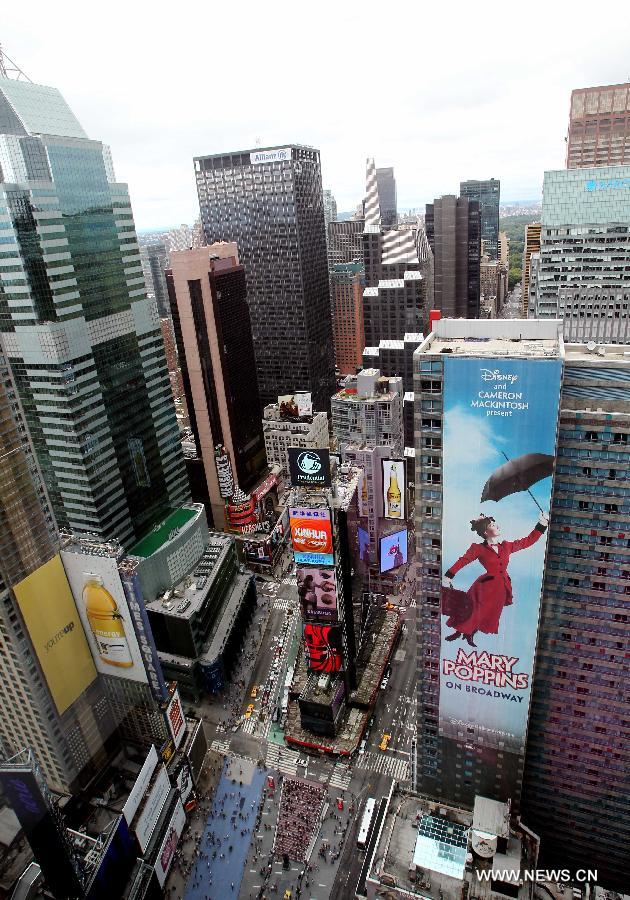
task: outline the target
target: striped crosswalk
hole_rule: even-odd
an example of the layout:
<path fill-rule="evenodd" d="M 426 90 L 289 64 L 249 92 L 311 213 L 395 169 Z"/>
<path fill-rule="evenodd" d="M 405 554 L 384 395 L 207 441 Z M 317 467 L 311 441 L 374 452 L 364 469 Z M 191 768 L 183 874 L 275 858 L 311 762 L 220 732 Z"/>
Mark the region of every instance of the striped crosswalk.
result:
<path fill-rule="evenodd" d="M 292 601 L 288 598 L 284 597 L 276 597 L 273 601 L 272 608 L 276 610 L 285 610 L 289 609 L 292 605 Z"/>
<path fill-rule="evenodd" d="M 266 763 L 267 768 L 275 769 L 281 771 L 285 774 L 296 775 L 299 758 L 299 753 L 293 751 L 274 743 L 267 744 Z"/>
<path fill-rule="evenodd" d="M 377 753 L 368 751 L 361 755 L 356 764 L 358 768 L 388 775 L 397 781 L 402 782 L 409 780 L 409 761 L 395 756 L 387 752 L 381 752 Z"/>
<path fill-rule="evenodd" d="M 214 740 L 211 744 L 211 749 L 217 753 L 226 754 L 230 752 L 230 746 L 229 741 Z"/>
<path fill-rule="evenodd" d="M 333 770 L 329 783 L 331 787 L 337 788 L 343 791 L 347 790 L 352 777 L 351 768 L 346 764 L 341 762 L 337 762 Z"/>

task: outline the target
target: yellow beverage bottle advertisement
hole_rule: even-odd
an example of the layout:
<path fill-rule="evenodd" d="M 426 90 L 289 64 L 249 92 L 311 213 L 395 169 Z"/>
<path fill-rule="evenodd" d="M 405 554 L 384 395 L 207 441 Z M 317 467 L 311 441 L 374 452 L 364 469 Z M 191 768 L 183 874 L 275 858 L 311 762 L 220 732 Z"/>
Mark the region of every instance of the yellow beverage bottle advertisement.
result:
<path fill-rule="evenodd" d="M 85 605 L 87 618 L 98 649 L 101 660 L 105 663 L 113 666 L 129 668 L 134 665 L 128 641 L 125 632 L 125 625 L 115 600 L 105 587 L 100 576 L 93 575 L 85 582 L 83 590 L 83 600 Z"/>
<path fill-rule="evenodd" d="M 387 506 L 386 517 L 393 518 L 397 518 L 401 517 L 401 493 L 398 482 L 396 469 L 392 466 L 390 473 L 389 485 L 386 494 Z"/>

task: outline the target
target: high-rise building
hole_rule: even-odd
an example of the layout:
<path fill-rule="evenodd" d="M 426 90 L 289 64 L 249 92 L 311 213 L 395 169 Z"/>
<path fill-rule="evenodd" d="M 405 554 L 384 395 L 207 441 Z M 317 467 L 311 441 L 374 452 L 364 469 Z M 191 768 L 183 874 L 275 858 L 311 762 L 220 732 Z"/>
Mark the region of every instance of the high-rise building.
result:
<path fill-rule="evenodd" d="M 599 166 L 613 166 L 630 164 L 630 83 L 578 89 L 572 91 L 567 141 L 566 167 L 570 169 L 575 168 Z"/>
<path fill-rule="evenodd" d="M 530 274 L 531 258 L 533 254 L 539 253 L 541 242 L 541 223 L 533 223 L 525 226 L 525 239 L 523 255 L 522 274 L 522 313 L 524 317 L 528 317 L 530 286 Z"/>
<path fill-rule="evenodd" d="M 330 190 L 323 190 L 323 203 L 324 219 L 326 231 L 327 235 L 330 223 L 336 221 L 337 215 L 337 204 L 335 198 Z"/>
<path fill-rule="evenodd" d="M 292 447 L 315 448 L 327 448 L 329 444 L 328 417 L 325 412 L 312 412 L 302 415 L 294 415 L 280 402 L 265 407 L 262 423 L 268 466 L 278 465 L 285 473 L 289 473 L 288 449 Z"/>
<path fill-rule="evenodd" d="M 162 319 L 170 314 L 165 275 L 165 271 L 168 266 L 168 251 L 164 242 L 156 242 L 143 245 L 140 252 L 141 260 L 149 297 L 153 297 L 157 305 L 159 315 Z"/>
<path fill-rule="evenodd" d="M 195 158 L 195 168 L 202 222 L 207 245 L 223 239 L 238 243 L 240 261 L 245 266 L 260 398 L 263 406 L 276 401 L 278 396 L 297 389 L 311 392 L 315 408 L 328 409 L 334 386 L 334 357 L 319 151 L 312 148 L 293 145 L 287 147 L 250 150 Z"/>
<path fill-rule="evenodd" d="M 428 314 L 432 304 L 432 256 L 422 227 L 385 230 L 382 221 L 376 171 L 373 159 L 368 159 L 366 169 L 366 195 L 364 205 L 365 214 L 363 238 L 363 258 L 365 270 L 365 288 L 363 294 L 363 315 L 366 345 L 375 346 L 383 339 L 402 339 L 404 333 L 421 331 L 428 323 Z"/>
<path fill-rule="evenodd" d="M 372 448 L 380 446 L 391 446 L 395 455 L 402 457 L 403 449 L 403 419 L 402 415 L 403 395 L 401 378 L 385 378 L 377 369 L 364 369 L 351 379 L 348 386 L 334 395 L 331 410 L 333 432 L 338 448 L 342 451 L 348 445 Z"/>
<path fill-rule="evenodd" d="M 341 374 L 354 374 L 361 367 L 362 353 L 365 343 L 363 299 L 364 285 L 364 271 L 361 263 L 334 264 L 331 273 L 331 292 L 335 357 L 336 366 Z"/>
<path fill-rule="evenodd" d="M 357 376 L 346 381 L 346 387 L 334 396 L 332 402 L 332 420 L 333 436 L 344 463 L 360 468 L 362 473 L 358 497 L 360 561 L 371 591 L 395 595 L 403 584 L 410 553 L 408 519 L 410 514 L 407 485 L 411 471 L 404 462 L 403 390 L 401 377 L 386 378 L 376 369 L 363 369 Z M 396 493 L 395 510 L 390 511 L 391 490 Z"/>
<path fill-rule="evenodd" d="M 481 238 L 484 243 L 484 251 L 492 261 L 497 260 L 499 253 L 499 218 L 500 196 L 500 181 L 496 179 L 490 179 L 485 181 L 469 180 L 460 183 L 460 196 L 479 202 L 481 229 Z"/>
<path fill-rule="evenodd" d="M 147 532 L 166 512 L 189 497 L 155 301 L 147 298 L 127 187 L 115 181 L 109 148 L 87 136 L 57 89 L 0 77 L 0 213 L 5 225 L 0 261 L 13 275 L 0 289 L 0 331 L 58 526 L 77 532 L 117 538 L 125 545 Z"/>
<path fill-rule="evenodd" d="M 560 412 L 556 470 L 524 779 L 523 814 L 532 829 L 541 836 L 542 862 L 596 868 L 602 884 L 620 891 L 627 887 L 630 868 L 630 792 L 627 785 L 630 768 L 630 702 L 627 691 L 629 673 L 630 517 L 630 363 L 623 347 L 608 345 L 590 350 L 584 345 L 566 345 Z"/>
<path fill-rule="evenodd" d="M 549 508 L 562 361 L 558 322 L 530 322 L 526 320 L 469 320 L 441 319 L 434 322 L 432 333 L 414 354 L 416 415 L 416 473 L 415 502 L 416 546 L 421 548 L 419 588 L 417 789 L 428 795 L 470 807 L 477 793 L 519 807 L 546 543 L 546 518 Z M 509 465 L 528 473 L 531 493 L 515 493 Z M 502 579 L 495 595 L 489 587 L 497 583 L 491 575 Z M 536 472 L 528 468 L 536 462 L 541 466 Z M 496 542 L 498 555 L 490 547 Z"/>
<path fill-rule="evenodd" d="M 381 218 L 382 226 L 385 230 L 397 227 L 397 191 L 393 167 L 376 168 L 376 177 Z"/>
<path fill-rule="evenodd" d="M 619 343 L 630 343 L 630 277 L 627 270 L 627 261 L 630 257 L 630 165 L 548 171 L 544 175 L 540 252 L 535 274 L 535 283 L 529 285 L 529 315 L 538 318 L 558 318 L 563 320 L 563 333 L 567 341 L 586 342 L 590 340 Z"/>
<path fill-rule="evenodd" d="M 239 264 L 238 249 L 235 244 L 222 243 L 187 251 L 176 251 L 171 254 L 171 269 L 166 273 L 181 358 L 186 358 L 182 374 L 188 402 L 190 421 L 198 451 L 203 459 L 214 527 L 224 529 L 226 491 L 222 488 L 216 454 L 218 447 L 224 466 L 226 454 L 232 466 L 236 483 L 246 493 L 256 484 L 266 467 L 258 391 L 255 376 L 255 361 L 244 267 Z"/>
<path fill-rule="evenodd" d="M 402 378 L 404 398 L 403 414 L 404 418 L 404 442 L 405 448 L 414 448 L 414 413 L 413 354 L 424 340 L 424 336 L 419 333 L 405 333 L 403 340 L 382 340 L 377 347 L 365 347 L 362 356 L 362 364 L 364 368 L 372 368 L 379 369 L 384 376 L 391 377 L 398 376 Z"/>
<path fill-rule="evenodd" d="M 363 218 L 355 218 L 343 221 L 332 221 L 328 227 L 328 252 L 329 266 L 331 270 L 335 265 L 359 262 L 363 264 L 363 240 L 364 222 Z"/>
<path fill-rule="evenodd" d="M 509 268 L 509 260 L 510 240 L 508 234 L 502 231 L 499 231 L 499 246 L 498 259 L 501 264 L 507 268 Z"/>
<path fill-rule="evenodd" d="M 433 255 L 433 307 L 447 317 L 478 318 L 480 309 L 480 254 L 481 242 L 479 204 L 477 200 L 447 195 L 426 206 L 425 226 L 427 239 Z"/>
<path fill-rule="evenodd" d="M 54 662 L 46 672 L 41 663 L 41 654 L 47 652 L 41 640 L 35 643 L 28 625 L 41 625 L 40 638 L 55 619 L 65 628 L 72 622 L 77 629 L 80 625 L 56 551 L 57 539 L 51 525 L 45 490 L 26 433 L 16 392 L 5 359 L 0 355 L 0 558 L 0 757 L 5 760 L 28 746 L 32 749 L 48 784 L 57 791 L 67 791 L 93 776 L 97 759 L 103 754 L 103 741 L 112 730 L 108 706 L 96 681 L 96 672 L 89 657 L 79 659 L 71 653 L 63 661 L 68 684 L 74 682 L 77 690 L 68 694 L 53 682 Z M 45 637 L 61 644 L 63 639 L 52 630 Z M 27 612 L 36 609 L 32 618 Z"/>

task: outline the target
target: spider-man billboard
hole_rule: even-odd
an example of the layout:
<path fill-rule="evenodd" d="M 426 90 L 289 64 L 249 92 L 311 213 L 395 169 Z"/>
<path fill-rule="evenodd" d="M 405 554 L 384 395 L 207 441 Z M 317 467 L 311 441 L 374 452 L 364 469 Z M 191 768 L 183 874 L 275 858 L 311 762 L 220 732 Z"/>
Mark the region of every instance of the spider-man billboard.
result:
<path fill-rule="evenodd" d="M 521 754 L 525 744 L 540 607 L 555 454 L 561 371 L 559 358 L 445 358 L 444 363 L 444 391 L 442 565 L 442 585 L 439 724 L 442 737 Z"/>
<path fill-rule="evenodd" d="M 304 627 L 304 649 L 308 668 L 312 671 L 326 673 L 334 673 L 340 671 L 343 665 L 342 646 L 342 632 L 340 626 L 335 626 L 307 623 Z"/>

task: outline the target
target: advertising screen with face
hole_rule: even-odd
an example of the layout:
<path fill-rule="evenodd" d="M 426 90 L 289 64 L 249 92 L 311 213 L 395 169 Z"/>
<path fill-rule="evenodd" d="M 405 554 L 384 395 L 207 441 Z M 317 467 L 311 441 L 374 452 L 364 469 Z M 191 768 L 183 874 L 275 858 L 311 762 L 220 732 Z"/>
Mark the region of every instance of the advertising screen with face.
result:
<path fill-rule="evenodd" d="M 335 572 L 332 568 L 327 569 L 312 567 L 302 567 L 297 570 L 298 595 L 302 614 L 305 621 L 314 621 L 323 620 L 336 623 L 338 617 L 337 584 Z"/>
<path fill-rule="evenodd" d="M 343 665 L 341 627 L 307 623 L 304 627 L 304 647 L 307 664 L 310 671 L 325 673 L 332 673 L 340 671 Z"/>

